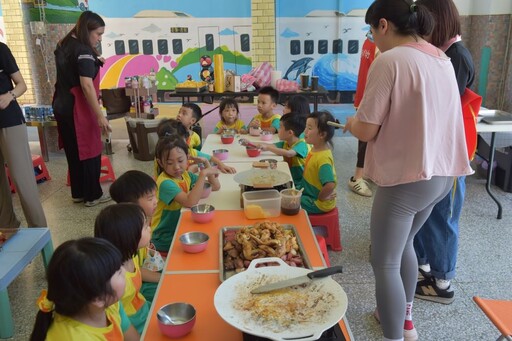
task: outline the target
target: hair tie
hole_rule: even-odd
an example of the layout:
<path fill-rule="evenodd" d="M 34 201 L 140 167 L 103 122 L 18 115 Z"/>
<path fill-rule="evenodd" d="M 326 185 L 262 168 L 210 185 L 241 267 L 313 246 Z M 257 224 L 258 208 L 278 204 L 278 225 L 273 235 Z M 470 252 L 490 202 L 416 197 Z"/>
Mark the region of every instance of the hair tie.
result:
<path fill-rule="evenodd" d="M 47 299 L 47 290 L 43 289 L 38 299 L 37 300 L 37 304 L 39 308 L 42 312 L 48 313 L 53 311 L 54 309 L 54 303 L 51 301 Z"/>
<path fill-rule="evenodd" d="M 414 3 L 413 2 L 410 6 L 410 8 L 409 8 L 411 13 L 415 13 L 417 10 L 417 5 Z"/>

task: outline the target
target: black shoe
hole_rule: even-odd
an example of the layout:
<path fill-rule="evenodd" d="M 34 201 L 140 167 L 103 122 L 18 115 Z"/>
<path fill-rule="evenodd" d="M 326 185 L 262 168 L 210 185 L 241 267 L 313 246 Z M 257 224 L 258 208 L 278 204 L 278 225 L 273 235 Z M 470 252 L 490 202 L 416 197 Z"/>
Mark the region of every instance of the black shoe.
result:
<path fill-rule="evenodd" d="M 451 285 L 446 289 L 440 289 L 436 284 L 434 277 L 430 277 L 418 282 L 416 288 L 415 297 L 421 299 L 444 304 L 451 304 L 454 300 L 454 291 Z"/>
<path fill-rule="evenodd" d="M 425 271 L 420 268 L 418 268 L 419 272 L 418 281 L 421 281 L 425 279 L 431 278 L 432 276 L 431 272 L 429 272 Z"/>

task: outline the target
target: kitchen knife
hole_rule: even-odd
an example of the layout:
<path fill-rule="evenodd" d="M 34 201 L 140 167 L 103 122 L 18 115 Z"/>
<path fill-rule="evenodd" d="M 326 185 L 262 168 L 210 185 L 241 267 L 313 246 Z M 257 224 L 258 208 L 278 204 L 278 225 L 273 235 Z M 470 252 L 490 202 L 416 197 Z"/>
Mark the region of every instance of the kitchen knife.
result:
<path fill-rule="evenodd" d="M 342 273 L 342 266 L 333 266 L 320 270 L 311 272 L 306 275 L 288 279 L 261 286 L 251 290 L 251 293 L 254 294 L 264 293 L 288 287 L 293 286 L 299 285 L 306 284 L 316 279 L 323 278 L 338 273 Z"/>

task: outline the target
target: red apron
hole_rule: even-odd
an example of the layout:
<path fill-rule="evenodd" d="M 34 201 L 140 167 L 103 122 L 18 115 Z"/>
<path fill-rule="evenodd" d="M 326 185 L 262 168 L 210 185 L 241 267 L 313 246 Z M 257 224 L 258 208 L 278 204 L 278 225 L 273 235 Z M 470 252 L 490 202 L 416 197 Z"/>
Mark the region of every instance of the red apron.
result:
<path fill-rule="evenodd" d="M 97 117 L 87 101 L 80 85 L 70 89 L 75 98 L 75 102 L 73 112 L 76 135 L 79 154 L 79 158 L 81 161 L 95 157 L 101 154 L 102 150 L 101 130 L 98 124 Z M 99 92 L 99 72 L 93 81 L 97 95 Z"/>
<path fill-rule="evenodd" d="M 469 160 L 473 159 L 476 151 L 477 143 L 477 133 L 476 126 L 477 122 L 476 117 L 478 115 L 482 101 L 482 97 L 472 91 L 467 87 L 464 93 L 461 98 L 462 109 L 465 134 Z"/>

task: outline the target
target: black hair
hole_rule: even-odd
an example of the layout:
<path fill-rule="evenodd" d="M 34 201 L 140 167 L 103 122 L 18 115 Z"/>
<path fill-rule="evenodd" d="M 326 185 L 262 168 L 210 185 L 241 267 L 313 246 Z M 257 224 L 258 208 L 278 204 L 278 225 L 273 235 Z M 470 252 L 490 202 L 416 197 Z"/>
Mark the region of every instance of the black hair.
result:
<path fill-rule="evenodd" d="M 460 16 L 455 3 L 451 0 L 417 0 L 415 4 L 421 4 L 428 8 L 432 14 L 436 22 L 436 24 L 432 32 L 431 39 L 432 44 L 437 47 L 441 47 L 449 40 L 461 34 L 461 27 Z"/>
<path fill-rule="evenodd" d="M 310 114 L 307 118 L 311 118 L 316 120 L 318 131 L 326 134 L 325 141 L 329 146 L 333 147 L 332 139 L 336 128 L 327 124 L 328 121 L 339 123 L 330 112 L 326 111 L 317 111 Z"/>
<path fill-rule="evenodd" d="M 166 137 L 180 137 L 184 139 L 187 139 L 189 135 L 189 131 L 181 122 L 176 119 L 162 119 L 157 127 L 157 134 L 159 138 Z"/>
<path fill-rule="evenodd" d="M 174 137 L 164 137 L 159 139 L 155 148 L 155 156 L 160 162 L 165 163 L 168 157 L 171 150 L 175 148 L 179 148 L 183 150 L 188 157 L 189 148 L 187 144 L 183 138 Z M 163 170 L 158 162 L 158 174 L 160 174 Z"/>
<path fill-rule="evenodd" d="M 235 108 L 237 112 L 237 115 L 239 115 L 239 107 L 237 101 L 231 98 L 226 98 L 222 100 L 219 106 L 219 113 L 221 120 L 221 121 L 225 123 L 223 118 L 222 113 L 226 108 Z"/>
<path fill-rule="evenodd" d="M 66 241 L 56 249 L 49 263 L 46 274 L 48 285 L 47 299 L 53 302 L 55 312 L 63 316 L 72 317 L 78 314 L 90 303 L 96 299 L 105 299 L 116 296 L 109 281 L 115 273 L 120 270 L 122 263 L 122 256 L 118 249 L 107 240 L 88 237 L 82 239 Z M 47 332 L 53 320 L 53 311 L 45 312 L 40 310 L 37 314 L 30 341 L 41 341 L 46 339 Z"/>
<path fill-rule="evenodd" d="M 94 233 L 95 237 L 106 239 L 119 249 L 122 255 L 123 262 L 132 258 L 137 252 L 139 245 L 146 218 L 145 213 L 140 205 L 132 203 L 120 203 L 118 204 L 110 205 L 101 210 L 95 220 Z"/>
<path fill-rule="evenodd" d="M 259 89 L 258 94 L 262 94 L 269 95 L 271 99 L 272 102 L 277 104 L 279 99 L 279 91 L 274 88 L 271 86 L 266 86 Z"/>
<path fill-rule="evenodd" d="M 375 0 L 368 9 L 365 16 L 365 22 L 375 28 L 379 26 L 379 20 L 383 18 L 393 23 L 398 33 L 402 35 L 423 36 L 428 36 L 432 31 L 436 22 L 429 10 L 423 5 L 414 3 L 414 0 Z"/>
<path fill-rule="evenodd" d="M 139 199 L 153 192 L 157 187 L 155 180 L 147 174 L 138 170 L 129 170 L 115 180 L 110 187 L 109 192 L 113 200 L 117 203 L 125 202 L 138 203 Z"/>
<path fill-rule="evenodd" d="M 197 104 L 189 102 L 187 102 L 181 105 L 185 108 L 189 108 L 192 110 L 193 116 L 196 120 L 196 124 L 202 117 L 202 111 L 200 107 Z"/>
<path fill-rule="evenodd" d="M 307 117 L 311 112 L 309 102 L 307 98 L 307 97 L 300 95 L 296 95 L 288 98 L 285 104 L 290 110 L 290 111 Z"/>
<path fill-rule="evenodd" d="M 67 35 L 60 41 L 59 40 L 58 46 L 62 46 L 66 44 L 68 40 L 75 36 L 78 41 L 83 44 L 92 48 L 98 57 L 100 54 L 97 50 L 95 46 L 91 46 L 89 35 L 90 37 L 90 32 L 105 26 L 105 22 L 98 14 L 91 11 L 84 11 L 79 17 L 75 25 Z"/>
<path fill-rule="evenodd" d="M 298 137 L 304 132 L 306 123 L 306 116 L 299 114 L 295 112 L 291 112 L 281 116 L 280 122 L 284 125 L 282 126 L 287 130 L 292 130 L 295 136 Z"/>

